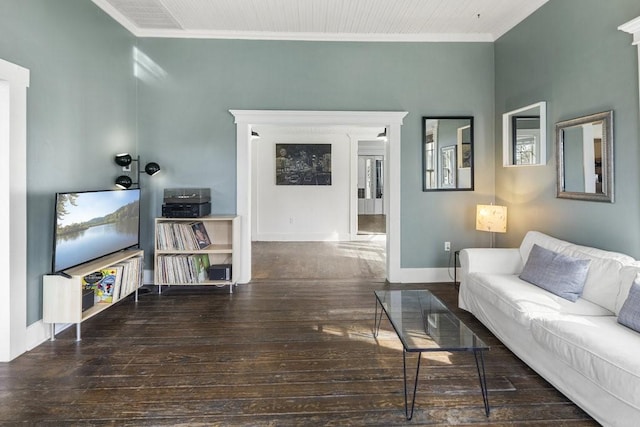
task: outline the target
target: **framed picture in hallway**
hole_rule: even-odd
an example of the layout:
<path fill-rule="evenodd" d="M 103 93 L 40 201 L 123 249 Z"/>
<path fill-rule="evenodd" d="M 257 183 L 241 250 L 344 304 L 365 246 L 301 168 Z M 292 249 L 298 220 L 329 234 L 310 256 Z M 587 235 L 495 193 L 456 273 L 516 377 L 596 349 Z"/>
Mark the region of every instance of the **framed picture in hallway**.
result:
<path fill-rule="evenodd" d="M 331 185 L 331 144 L 275 144 L 275 155 L 276 185 Z"/>

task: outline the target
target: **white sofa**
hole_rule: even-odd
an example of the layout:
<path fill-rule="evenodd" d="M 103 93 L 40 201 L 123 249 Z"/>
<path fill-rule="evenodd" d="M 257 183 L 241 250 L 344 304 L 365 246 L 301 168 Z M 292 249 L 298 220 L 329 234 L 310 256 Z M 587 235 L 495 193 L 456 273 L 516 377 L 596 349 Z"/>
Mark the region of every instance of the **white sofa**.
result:
<path fill-rule="evenodd" d="M 640 333 L 617 323 L 617 315 L 640 268 L 640 263 L 626 255 L 577 245 L 534 231 L 526 234 L 519 249 L 485 248 L 464 249 L 460 253 L 461 274 L 459 296 L 459 306 L 473 314 L 513 352 L 549 382 L 604 426 L 640 426 Z M 553 251 L 576 258 L 586 258 L 591 260 L 582 296 L 575 302 L 568 301 L 523 280 L 519 276 L 534 244 Z"/>

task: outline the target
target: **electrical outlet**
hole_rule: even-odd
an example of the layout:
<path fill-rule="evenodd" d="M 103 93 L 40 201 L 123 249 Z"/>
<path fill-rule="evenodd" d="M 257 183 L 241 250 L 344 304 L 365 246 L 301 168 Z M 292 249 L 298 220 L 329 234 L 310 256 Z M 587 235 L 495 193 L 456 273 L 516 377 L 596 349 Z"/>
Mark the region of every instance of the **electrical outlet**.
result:
<path fill-rule="evenodd" d="M 444 244 L 444 249 L 447 253 L 448 252 L 451 250 L 451 242 L 447 241 L 445 241 Z"/>

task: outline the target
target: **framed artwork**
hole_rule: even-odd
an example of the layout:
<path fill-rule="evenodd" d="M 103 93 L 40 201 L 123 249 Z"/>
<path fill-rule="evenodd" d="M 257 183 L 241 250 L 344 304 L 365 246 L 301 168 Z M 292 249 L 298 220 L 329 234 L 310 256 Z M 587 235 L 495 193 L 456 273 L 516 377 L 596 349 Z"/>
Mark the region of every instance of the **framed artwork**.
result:
<path fill-rule="evenodd" d="M 456 188 L 456 146 L 441 147 L 440 166 L 440 188 Z"/>
<path fill-rule="evenodd" d="M 331 144 L 275 144 L 275 161 L 276 185 L 331 185 Z"/>

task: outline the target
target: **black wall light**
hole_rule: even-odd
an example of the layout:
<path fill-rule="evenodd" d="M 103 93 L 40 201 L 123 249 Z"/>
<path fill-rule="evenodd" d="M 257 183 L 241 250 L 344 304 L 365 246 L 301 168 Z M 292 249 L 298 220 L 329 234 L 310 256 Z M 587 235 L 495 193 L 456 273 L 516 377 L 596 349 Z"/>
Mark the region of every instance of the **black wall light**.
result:
<path fill-rule="evenodd" d="M 125 168 L 129 167 L 133 162 L 137 162 L 136 172 L 137 178 L 137 182 L 133 182 L 129 176 L 125 175 L 118 176 L 115 181 L 116 186 L 123 189 L 127 189 L 134 185 L 140 186 L 140 157 L 133 158 L 127 153 L 122 153 L 115 156 L 115 162 L 116 164 Z M 144 171 L 149 175 L 152 176 L 160 172 L 161 169 L 158 163 L 154 162 L 150 162 L 145 165 Z"/>

